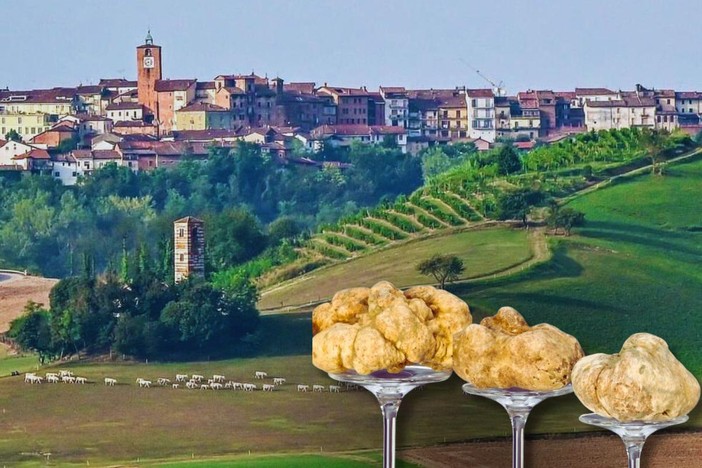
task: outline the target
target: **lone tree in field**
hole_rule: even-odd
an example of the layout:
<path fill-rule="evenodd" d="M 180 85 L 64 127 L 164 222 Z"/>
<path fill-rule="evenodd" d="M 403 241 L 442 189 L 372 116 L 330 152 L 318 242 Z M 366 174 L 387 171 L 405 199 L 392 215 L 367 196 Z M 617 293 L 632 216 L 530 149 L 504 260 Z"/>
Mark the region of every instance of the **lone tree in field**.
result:
<path fill-rule="evenodd" d="M 464 272 L 465 268 L 462 260 L 454 255 L 444 255 L 436 254 L 428 259 L 424 260 L 417 264 L 416 269 L 422 274 L 428 276 L 433 276 L 439 284 L 440 289 L 444 289 L 446 283 L 454 281 Z"/>
<path fill-rule="evenodd" d="M 564 208 L 557 208 L 557 204 L 555 210 L 552 205 L 550 216 L 547 218 L 547 222 L 550 227 L 554 229 L 554 233 L 557 234 L 559 229 L 563 229 L 564 235 L 569 236 L 573 227 L 579 227 L 585 225 L 585 213 L 568 207 Z"/>
<path fill-rule="evenodd" d="M 664 130 L 653 130 L 648 128 L 642 129 L 642 142 L 647 154 L 651 160 L 651 171 L 652 175 L 663 175 L 663 163 L 665 160 L 665 153 L 670 147 L 669 133 Z"/>

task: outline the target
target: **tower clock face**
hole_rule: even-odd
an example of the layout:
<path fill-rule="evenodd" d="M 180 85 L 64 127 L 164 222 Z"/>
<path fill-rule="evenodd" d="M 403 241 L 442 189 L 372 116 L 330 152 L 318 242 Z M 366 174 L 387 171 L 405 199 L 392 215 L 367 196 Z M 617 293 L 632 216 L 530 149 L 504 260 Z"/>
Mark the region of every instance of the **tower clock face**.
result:
<path fill-rule="evenodd" d="M 154 58 L 151 56 L 147 56 L 143 58 L 143 64 L 144 68 L 153 68 L 154 66 Z"/>

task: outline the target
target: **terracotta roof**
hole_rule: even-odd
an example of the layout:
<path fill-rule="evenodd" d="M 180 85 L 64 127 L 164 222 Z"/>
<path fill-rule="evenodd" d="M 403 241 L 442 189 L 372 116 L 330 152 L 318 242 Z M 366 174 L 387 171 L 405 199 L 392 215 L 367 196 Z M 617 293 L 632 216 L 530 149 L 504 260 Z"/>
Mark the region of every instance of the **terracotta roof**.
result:
<path fill-rule="evenodd" d="M 107 118 L 108 117 L 98 115 L 90 114 L 76 114 L 76 117 L 81 121 L 111 121 L 111 119 Z"/>
<path fill-rule="evenodd" d="M 439 104 L 439 100 L 437 99 L 411 98 L 410 98 L 408 104 L 410 111 L 419 111 L 424 112 L 428 110 L 438 110 Z"/>
<path fill-rule="evenodd" d="M 330 94 L 335 94 L 341 96 L 358 96 L 362 97 L 367 96 L 370 94 L 366 89 L 362 88 L 352 88 L 329 86 L 325 86 L 320 88 L 319 88 L 318 92 L 324 92 Z"/>
<path fill-rule="evenodd" d="M 151 148 L 158 156 L 179 156 L 188 153 L 201 156 L 209 154 L 207 149 L 208 143 L 206 142 L 194 142 L 174 141 L 166 142 L 160 141 L 162 142 L 155 142 Z"/>
<path fill-rule="evenodd" d="M 110 79 L 100 79 L 99 86 L 111 88 L 123 88 L 127 87 L 136 88 L 137 86 L 137 81 L 133 81 L 122 78 L 112 78 Z"/>
<path fill-rule="evenodd" d="M 120 102 L 118 103 L 113 103 L 109 104 L 106 108 L 107 111 L 122 110 L 143 110 L 143 106 L 137 102 Z"/>
<path fill-rule="evenodd" d="M 195 222 L 202 223 L 204 222 L 200 219 L 191 216 L 188 216 L 181 218 L 174 221 L 176 223 L 186 223 Z"/>
<path fill-rule="evenodd" d="M 82 95 L 95 94 L 100 94 L 104 91 L 104 87 L 99 85 L 81 85 L 76 88 L 76 94 Z"/>
<path fill-rule="evenodd" d="M 606 88 L 575 88 L 575 94 L 578 96 L 597 95 L 618 94 L 613 91 Z"/>
<path fill-rule="evenodd" d="M 659 90 L 654 90 L 654 96 L 657 97 L 666 97 L 675 98 L 676 94 L 675 90 L 671 89 L 661 89 Z"/>
<path fill-rule="evenodd" d="M 392 95 L 405 95 L 407 92 L 406 88 L 402 87 L 382 87 L 382 86 L 379 88 L 381 92 L 387 96 Z"/>
<path fill-rule="evenodd" d="M 75 128 L 72 127 L 62 122 L 57 125 L 39 134 L 41 134 L 51 132 L 76 132 Z"/>
<path fill-rule="evenodd" d="M 193 103 L 178 110 L 177 112 L 229 112 L 229 110 L 217 105 L 206 103 Z"/>
<path fill-rule="evenodd" d="M 684 91 L 680 92 L 676 92 L 675 95 L 677 99 L 701 99 L 702 97 L 702 93 L 697 91 Z"/>
<path fill-rule="evenodd" d="M 555 92 L 556 97 L 568 100 L 571 100 L 576 99 L 577 96 L 575 92 L 569 91 L 558 91 L 560 92 Z"/>
<path fill-rule="evenodd" d="M 466 89 L 466 95 L 472 98 L 490 98 L 494 97 L 494 93 L 492 89 L 486 88 L 480 89 Z"/>
<path fill-rule="evenodd" d="M 531 141 L 521 141 L 519 142 L 515 142 L 514 141 L 513 146 L 521 150 L 528 150 L 532 149 L 535 145 L 535 142 Z"/>
<path fill-rule="evenodd" d="M 7 142 L 6 140 L 0 139 L 0 147 L 4 146 Z"/>
<path fill-rule="evenodd" d="M 174 80 L 157 80 L 155 84 L 155 92 L 165 92 L 184 91 L 191 87 L 197 81 L 194 79 L 178 79 Z"/>
<path fill-rule="evenodd" d="M 442 108 L 462 108 L 460 109 L 466 108 L 467 104 L 466 102 L 465 95 L 459 95 L 457 96 L 443 97 L 438 99 L 439 107 Z"/>
<path fill-rule="evenodd" d="M 30 103 L 71 104 L 75 96 L 76 92 L 76 88 L 54 88 L 50 89 L 44 89 L 21 91 L 0 91 L 0 102 L 19 104 L 26 103 Z"/>
<path fill-rule="evenodd" d="M 198 82 L 196 84 L 196 89 L 215 89 L 216 87 L 215 82 L 213 81 Z"/>
<path fill-rule="evenodd" d="M 651 98 L 630 97 L 626 97 L 620 100 L 598 101 L 589 100 L 586 102 L 586 106 L 599 108 L 632 107 L 656 107 L 655 99 Z"/>
<path fill-rule="evenodd" d="M 114 126 L 115 128 L 122 127 L 151 127 L 155 125 L 151 124 L 147 124 L 146 122 L 139 120 L 133 120 L 129 121 L 120 121 L 115 123 Z"/>
<path fill-rule="evenodd" d="M 370 126 L 371 133 L 375 134 L 384 135 L 396 135 L 405 134 L 406 132 L 405 128 L 394 126 L 381 126 Z"/>
<path fill-rule="evenodd" d="M 218 92 L 222 90 L 224 90 L 228 92 L 232 95 L 246 95 L 245 91 L 237 87 L 224 87 L 220 90 Z"/>
<path fill-rule="evenodd" d="M 49 160 L 50 158 L 49 153 L 42 149 L 33 149 L 21 155 L 18 155 L 12 158 L 13 160 L 30 159 L 36 159 Z"/>
<path fill-rule="evenodd" d="M 315 90 L 315 82 L 292 82 L 290 83 L 285 83 L 283 87 L 285 91 L 293 91 L 301 93 L 309 94 L 313 94 Z"/>
<path fill-rule="evenodd" d="M 121 159 L 121 155 L 117 151 L 111 150 L 93 150 L 92 153 L 94 159 L 109 160 L 107 159 Z"/>
<path fill-rule="evenodd" d="M 211 140 L 228 138 L 232 139 L 240 137 L 242 135 L 235 130 L 221 129 L 209 129 L 207 130 L 184 130 L 172 131 L 170 135 L 175 141 L 211 141 Z"/>

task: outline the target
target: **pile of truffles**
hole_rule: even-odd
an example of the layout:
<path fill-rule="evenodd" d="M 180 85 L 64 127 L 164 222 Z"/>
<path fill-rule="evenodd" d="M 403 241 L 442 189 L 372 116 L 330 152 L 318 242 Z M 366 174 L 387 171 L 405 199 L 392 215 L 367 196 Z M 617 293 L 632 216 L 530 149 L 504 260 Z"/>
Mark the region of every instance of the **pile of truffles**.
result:
<path fill-rule="evenodd" d="M 384 280 L 369 288 L 352 288 L 337 292 L 330 303 L 320 304 L 313 312 L 313 344 L 312 349 L 313 365 L 327 372 L 339 373 L 354 369 L 359 374 L 367 374 L 384 369 L 390 372 L 399 372 L 408 364 L 422 364 L 436 369 L 447 370 L 452 369 L 453 335 L 473 321 L 467 304 L 449 292 L 428 286 L 417 286 L 403 292 Z"/>
<path fill-rule="evenodd" d="M 561 388 L 570 382 L 571 371 L 574 365 L 583 355 L 583 351 L 577 339 L 548 324 L 541 324 L 530 327 L 520 313 L 510 307 L 502 307 L 495 316 L 485 318 L 478 324 L 469 325 L 454 337 L 454 371 L 462 378 L 478 388 L 517 388 L 542 391 Z"/>
<path fill-rule="evenodd" d="M 663 421 L 673 419 L 688 413 L 695 407 L 700 397 L 700 385 L 696 379 L 674 356 L 663 339 L 647 333 L 637 333 L 626 339 L 618 355 L 594 354 L 581 359 L 573 369 L 572 377 L 574 392 L 585 407 L 602 416 L 614 418 L 622 422 L 633 421 Z"/>

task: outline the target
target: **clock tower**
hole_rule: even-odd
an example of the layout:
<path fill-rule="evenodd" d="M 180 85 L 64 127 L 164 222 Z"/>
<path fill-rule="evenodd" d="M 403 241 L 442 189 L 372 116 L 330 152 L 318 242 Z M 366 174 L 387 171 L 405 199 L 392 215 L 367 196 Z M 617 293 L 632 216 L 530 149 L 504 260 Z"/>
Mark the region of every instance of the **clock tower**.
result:
<path fill-rule="evenodd" d="M 149 31 L 147 34 L 144 44 L 137 47 L 137 78 L 138 102 L 146 107 L 146 113 L 153 115 L 155 119 L 158 119 L 158 103 L 157 94 L 155 88 L 156 81 L 162 79 L 161 47 L 153 44 L 153 39 Z"/>

